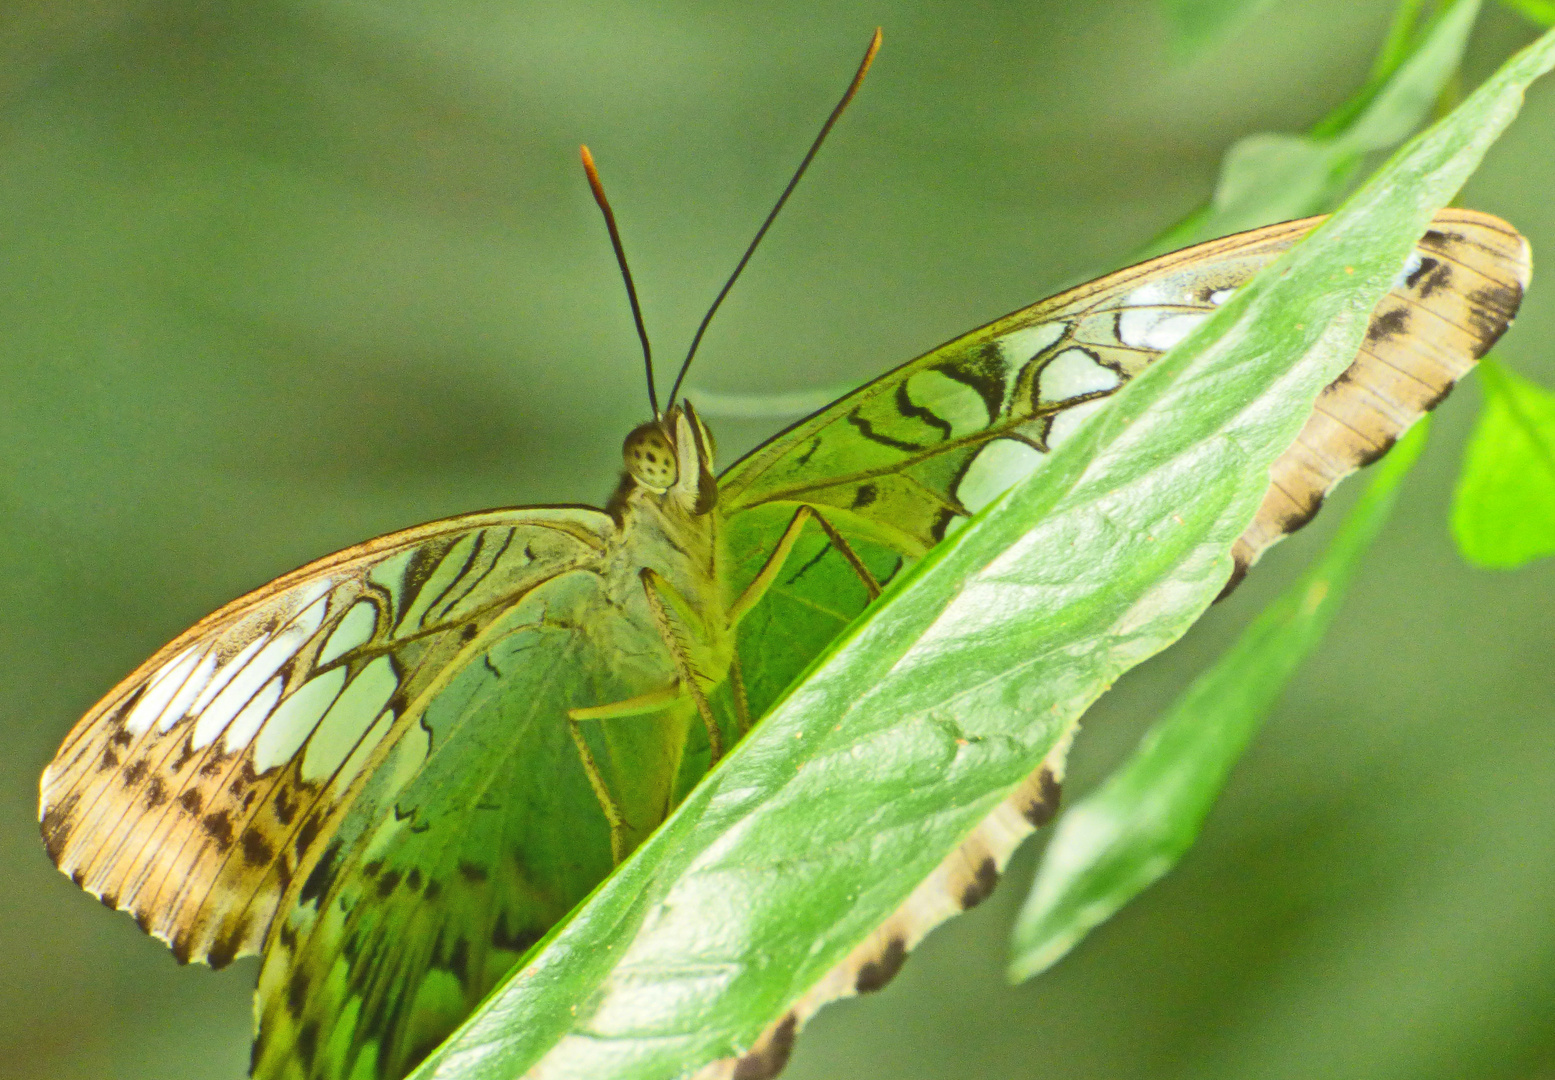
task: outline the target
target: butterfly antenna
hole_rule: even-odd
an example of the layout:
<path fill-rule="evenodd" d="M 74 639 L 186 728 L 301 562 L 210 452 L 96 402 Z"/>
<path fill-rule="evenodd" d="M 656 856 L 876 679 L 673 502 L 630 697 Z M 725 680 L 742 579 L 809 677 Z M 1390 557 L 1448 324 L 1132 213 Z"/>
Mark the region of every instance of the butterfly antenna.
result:
<path fill-rule="evenodd" d="M 604 217 L 619 267 L 625 283 L 636 328 L 641 342 L 645 365 L 648 394 L 653 415 L 656 419 L 661 415 L 658 407 L 650 343 L 641 311 L 638 297 L 613 212 L 606 196 L 589 148 L 585 145 L 580 148 L 583 166 L 595 199 Z"/>
<path fill-rule="evenodd" d="M 881 30 L 877 28 L 862 60 L 848 87 L 827 119 L 795 172 L 704 317 L 692 341 L 690 348 L 673 385 L 668 401 L 673 404 L 702 339 L 712 319 L 752 256 L 755 250 L 801 179 L 829 133 L 859 88 L 880 46 L 882 38 Z"/>

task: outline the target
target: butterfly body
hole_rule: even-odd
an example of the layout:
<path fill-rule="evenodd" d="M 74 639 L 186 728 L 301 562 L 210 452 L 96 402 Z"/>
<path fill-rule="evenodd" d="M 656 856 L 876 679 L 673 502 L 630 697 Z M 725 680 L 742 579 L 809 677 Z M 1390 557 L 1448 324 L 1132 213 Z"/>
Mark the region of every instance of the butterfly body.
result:
<path fill-rule="evenodd" d="M 40 811 L 48 854 L 77 882 L 170 944 L 180 959 L 219 963 L 262 951 L 254 1075 L 264 1079 L 398 1078 L 457 1024 L 530 947 L 653 829 L 726 746 L 769 706 L 891 578 L 1033 470 L 1121 385 L 1215 311 L 1228 295 L 1317 224 L 1307 219 L 1225 238 L 1118 272 L 999 319 L 887 373 L 762 444 L 713 481 L 711 437 L 690 405 L 675 405 L 627 437 L 623 482 L 605 508 L 534 507 L 473 513 L 393 534 L 312 563 L 219 610 L 150 658 L 78 722 L 43 776 Z M 1529 274 L 1526 243 L 1504 222 L 1468 210 L 1443 213 L 1381 307 L 1355 365 L 1323 395 L 1297 443 L 1273 468 L 1269 497 L 1233 553 L 1238 572 L 1309 516 L 1338 479 L 1378 454 L 1450 389 L 1509 324 Z M 1037 813 L 1035 802 L 1015 808 L 979 852 L 915 909 L 943 914 L 974 901 Z M 932 920 L 915 916 L 860 945 L 859 968 L 905 953 Z M 1029 786 L 1050 814 L 1057 788 L 1051 774 Z"/>

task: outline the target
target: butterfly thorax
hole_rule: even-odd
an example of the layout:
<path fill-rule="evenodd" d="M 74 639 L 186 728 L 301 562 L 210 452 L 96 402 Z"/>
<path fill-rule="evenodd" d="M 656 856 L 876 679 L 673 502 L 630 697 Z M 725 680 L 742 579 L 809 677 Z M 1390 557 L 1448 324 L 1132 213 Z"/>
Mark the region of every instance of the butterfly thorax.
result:
<path fill-rule="evenodd" d="M 673 406 L 661 417 L 637 427 L 622 444 L 625 472 L 607 508 L 617 525 L 619 542 L 607 573 L 611 580 L 609 590 L 623 599 L 641 596 L 647 588 L 657 589 L 695 656 L 697 672 L 709 683 L 719 683 L 727 672 L 733 642 L 725 620 L 718 571 L 716 523 L 717 486 L 713 471 L 711 434 L 688 403 Z M 653 584 L 644 584 L 645 571 L 653 577 Z"/>

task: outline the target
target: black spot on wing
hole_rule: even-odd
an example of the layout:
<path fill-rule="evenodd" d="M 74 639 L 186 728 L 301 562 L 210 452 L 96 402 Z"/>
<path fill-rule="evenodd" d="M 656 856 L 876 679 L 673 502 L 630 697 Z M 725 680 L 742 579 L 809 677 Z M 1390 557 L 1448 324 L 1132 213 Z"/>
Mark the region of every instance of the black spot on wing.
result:
<path fill-rule="evenodd" d="M 285 827 L 290 825 L 298 808 L 298 801 L 289 797 L 290 791 L 283 782 L 275 786 L 270 799 L 270 805 L 278 823 Z"/>
<path fill-rule="evenodd" d="M 541 933 L 532 927 L 522 925 L 511 929 L 508 924 L 508 915 L 505 911 L 493 927 L 491 940 L 493 947 L 518 953 L 524 953 L 540 939 Z"/>
<path fill-rule="evenodd" d="M 225 851 L 231 848 L 234 840 L 231 820 L 226 811 L 218 811 L 207 815 L 201 819 L 201 825 L 220 850 Z"/>
<path fill-rule="evenodd" d="M 854 498 L 849 508 L 855 510 L 864 508 L 874 503 L 878 497 L 878 488 L 876 484 L 870 483 L 860 484 L 855 493 Z"/>
<path fill-rule="evenodd" d="M 1423 257 L 1417 267 L 1406 277 L 1405 282 L 1406 287 L 1413 290 L 1434 270 L 1443 264 L 1439 260 L 1427 257 Z M 1421 291 L 1422 296 L 1429 294 Z M 1435 288 L 1434 284 L 1428 287 Z"/>
<path fill-rule="evenodd" d="M 323 826 L 323 817 L 322 812 L 316 811 L 310 814 L 298 831 L 293 843 L 294 851 L 300 859 L 312 846 Z"/>
<path fill-rule="evenodd" d="M 79 794 L 73 793 L 59 803 L 51 806 L 45 812 L 41 821 L 41 831 L 47 852 L 52 861 L 57 865 L 62 857 L 73 829 L 73 816 L 79 800 Z"/>
<path fill-rule="evenodd" d="M 301 1026 L 298 1032 L 296 1043 L 297 1052 L 305 1067 L 310 1071 L 317 1055 L 320 1026 L 318 1020 L 310 1020 Z"/>
<path fill-rule="evenodd" d="M 472 884 L 477 884 L 485 882 L 489 876 L 487 869 L 475 863 L 463 859 L 459 864 L 458 869 L 461 876 L 468 882 Z"/>
<path fill-rule="evenodd" d="M 907 952 L 905 941 L 900 937 L 892 937 L 886 943 L 879 955 L 862 965 L 857 975 L 855 985 L 857 992 L 861 994 L 875 992 L 884 987 L 898 973 L 905 962 Z"/>
<path fill-rule="evenodd" d="M 251 827 L 245 829 L 241 838 L 241 846 L 245 862 L 250 866 L 258 867 L 267 865 L 273 861 L 275 853 L 271 845 L 259 831 Z"/>
<path fill-rule="evenodd" d="M 468 985 L 470 953 L 469 943 L 467 939 L 460 937 L 449 955 L 445 966 L 452 972 L 462 985 Z"/>
<path fill-rule="evenodd" d="M 191 740 L 186 739 L 180 744 L 178 756 L 173 762 L 170 768 L 171 772 L 176 773 L 181 772 L 195 754 Z"/>
<path fill-rule="evenodd" d="M 242 940 L 247 933 L 247 923 L 243 922 L 219 936 L 212 945 L 207 956 L 207 961 L 211 968 L 219 970 L 227 966 L 235 959 Z"/>
<path fill-rule="evenodd" d="M 176 800 L 181 809 L 186 813 L 194 815 L 199 813 L 203 807 L 203 799 L 199 790 L 195 788 L 189 788 L 182 792 Z"/>
<path fill-rule="evenodd" d="M 122 774 L 122 778 L 126 787 L 136 787 L 144 777 L 149 765 L 147 759 L 141 758 L 126 766 Z"/>
<path fill-rule="evenodd" d="M 330 844 L 306 879 L 298 897 L 298 903 L 305 904 L 313 902 L 324 896 L 330 887 L 337 869 L 341 851 L 340 841 L 336 840 Z"/>
<path fill-rule="evenodd" d="M 1394 307 L 1371 320 L 1367 330 L 1366 341 L 1368 345 L 1373 343 L 1398 337 L 1407 332 L 1410 314 L 1406 308 Z"/>
<path fill-rule="evenodd" d="M 145 791 L 145 801 L 146 809 L 154 809 L 166 803 L 169 797 L 167 792 L 166 785 L 160 776 L 152 778 Z"/>
<path fill-rule="evenodd" d="M 387 898 L 397 887 L 401 879 L 401 872 L 391 870 L 381 876 L 377 883 L 377 893 L 380 898 Z"/>
<path fill-rule="evenodd" d="M 1028 792 L 1020 808 L 1024 818 L 1035 828 L 1041 828 L 1051 821 L 1056 814 L 1061 800 L 1061 786 L 1051 770 L 1044 766 L 1037 777 L 1036 792 Z"/>
<path fill-rule="evenodd" d="M 997 885 L 999 880 L 998 869 L 993 857 L 985 857 L 979 864 L 972 879 L 964 887 L 959 900 L 963 909 L 968 910 L 978 905 L 989 896 Z"/>
<path fill-rule="evenodd" d="M 111 745 L 104 745 L 101 753 L 98 767 L 99 771 L 111 770 L 117 768 L 121 761 Z"/>
<path fill-rule="evenodd" d="M 758 1045 L 738 1060 L 732 1074 L 732 1080 L 770 1080 L 781 1072 L 790 1058 L 797 1034 L 797 1015 L 790 1012 L 763 1036 Z"/>
<path fill-rule="evenodd" d="M 1514 284 L 1497 284 L 1474 290 L 1468 294 L 1468 316 L 1479 339 L 1475 344 L 1475 359 L 1481 357 L 1508 329 L 1520 306 L 1523 294 L 1522 286 Z"/>
<path fill-rule="evenodd" d="M 308 972 L 306 966 L 296 965 L 292 969 L 288 978 L 285 1001 L 288 1012 L 295 1019 L 300 1018 L 310 990 Z"/>

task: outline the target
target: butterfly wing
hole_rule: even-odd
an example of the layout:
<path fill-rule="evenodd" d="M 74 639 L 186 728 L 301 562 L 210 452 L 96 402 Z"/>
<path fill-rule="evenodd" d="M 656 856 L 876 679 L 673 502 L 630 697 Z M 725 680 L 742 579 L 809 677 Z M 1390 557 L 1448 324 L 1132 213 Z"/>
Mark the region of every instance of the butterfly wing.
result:
<path fill-rule="evenodd" d="M 666 685 L 674 672 L 652 635 L 648 611 L 606 598 L 616 525 L 606 514 L 582 508 L 534 508 L 469 515 L 381 538 L 304 567 L 210 615 L 139 668 L 77 724 L 42 780 L 41 818 L 49 854 L 78 884 L 135 918 L 183 959 L 221 964 L 263 948 L 257 1076 L 343 1077 L 354 1065 L 337 1048 L 377 1047 L 377 1075 L 401 1075 L 418 1046 L 445 1035 L 514 958 L 606 874 L 612 866 L 609 832 L 567 729 L 566 709 L 615 701 Z M 652 828 L 673 797 L 688 716 L 680 715 L 678 738 L 671 719 L 601 737 L 593 752 L 606 769 L 629 756 L 634 767 L 609 774 L 626 813 Z"/>
<path fill-rule="evenodd" d="M 797 424 L 735 463 L 720 480 L 720 504 L 733 581 L 748 582 L 799 504 L 818 508 L 879 581 L 886 579 L 1043 462 L 1051 451 L 1115 390 L 1207 318 L 1229 295 L 1323 220 L 1312 217 L 1218 239 L 1108 275 L 1006 316 L 887 373 Z M 1503 332 L 1516 312 L 1531 269 L 1526 241 L 1505 222 L 1479 212 L 1453 209 L 1440 214 L 1374 315 L 1364 344 L 1350 368 L 1324 392 L 1297 441 L 1271 470 L 1271 487 L 1257 516 L 1234 549 L 1236 578 L 1271 544 L 1306 522 L 1339 479 L 1375 458 L 1446 393 Z M 855 573 L 818 530 L 810 530 L 774 587 L 741 626 L 740 651 L 758 713 L 869 600 Z"/>
<path fill-rule="evenodd" d="M 1316 226 L 1317 217 L 1223 238 L 1118 272 L 1007 316 L 876 379 L 758 448 L 727 471 L 720 489 L 729 548 L 753 553 L 735 575 L 749 577 L 799 503 L 818 507 L 878 579 L 883 581 L 1028 472 L 1114 389 L 1187 334 L 1236 288 Z M 1234 548 L 1234 583 L 1267 547 L 1309 520 L 1338 480 L 1384 453 L 1423 413 L 1436 405 L 1503 333 L 1516 313 L 1531 272 L 1527 242 L 1507 224 L 1488 215 L 1456 209 L 1439 213 L 1397 282 L 1373 314 L 1366 339 L 1351 367 L 1322 394 L 1295 444 L 1271 467 L 1271 486 L 1255 518 Z M 827 1001 L 884 986 L 928 930 L 986 897 L 1016 846 L 1056 812 L 1065 747 L 1063 743 L 872 935 L 773 1024 L 744 1057 L 716 1062 L 697 1079 L 770 1077 L 781 1069 L 797 1031 Z M 791 556 L 776 584 L 740 627 L 740 653 L 755 710 L 764 709 L 868 600 L 856 573 L 816 529 Z"/>
<path fill-rule="evenodd" d="M 807 503 L 823 509 L 838 526 L 882 541 L 909 557 L 920 554 L 1031 469 L 1113 391 L 1185 336 L 1238 288 L 1317 225 L 1322 218 L 1309 218 L 1224 237 L 1105 276 L 992 322 L 861 387 L 745 456 L 721 478 L 721 504 L 730 518 L 766 505 Z M 1439 215 L 1398 282 L 1376 311 L 1365 346 L 1319 407 L 1329 421 L 1305 433 L 1303 461 L 1317 454 L 1331 459 L 1291 493 L 1291 512 L 1304 511 L 1337 477 L 1383 452 L 1421 413 L 1439 401 L 1510 324 L 1530 272 L 1526 241 L 1500 219 L 1472 211 L 1448 209 Z"/>

